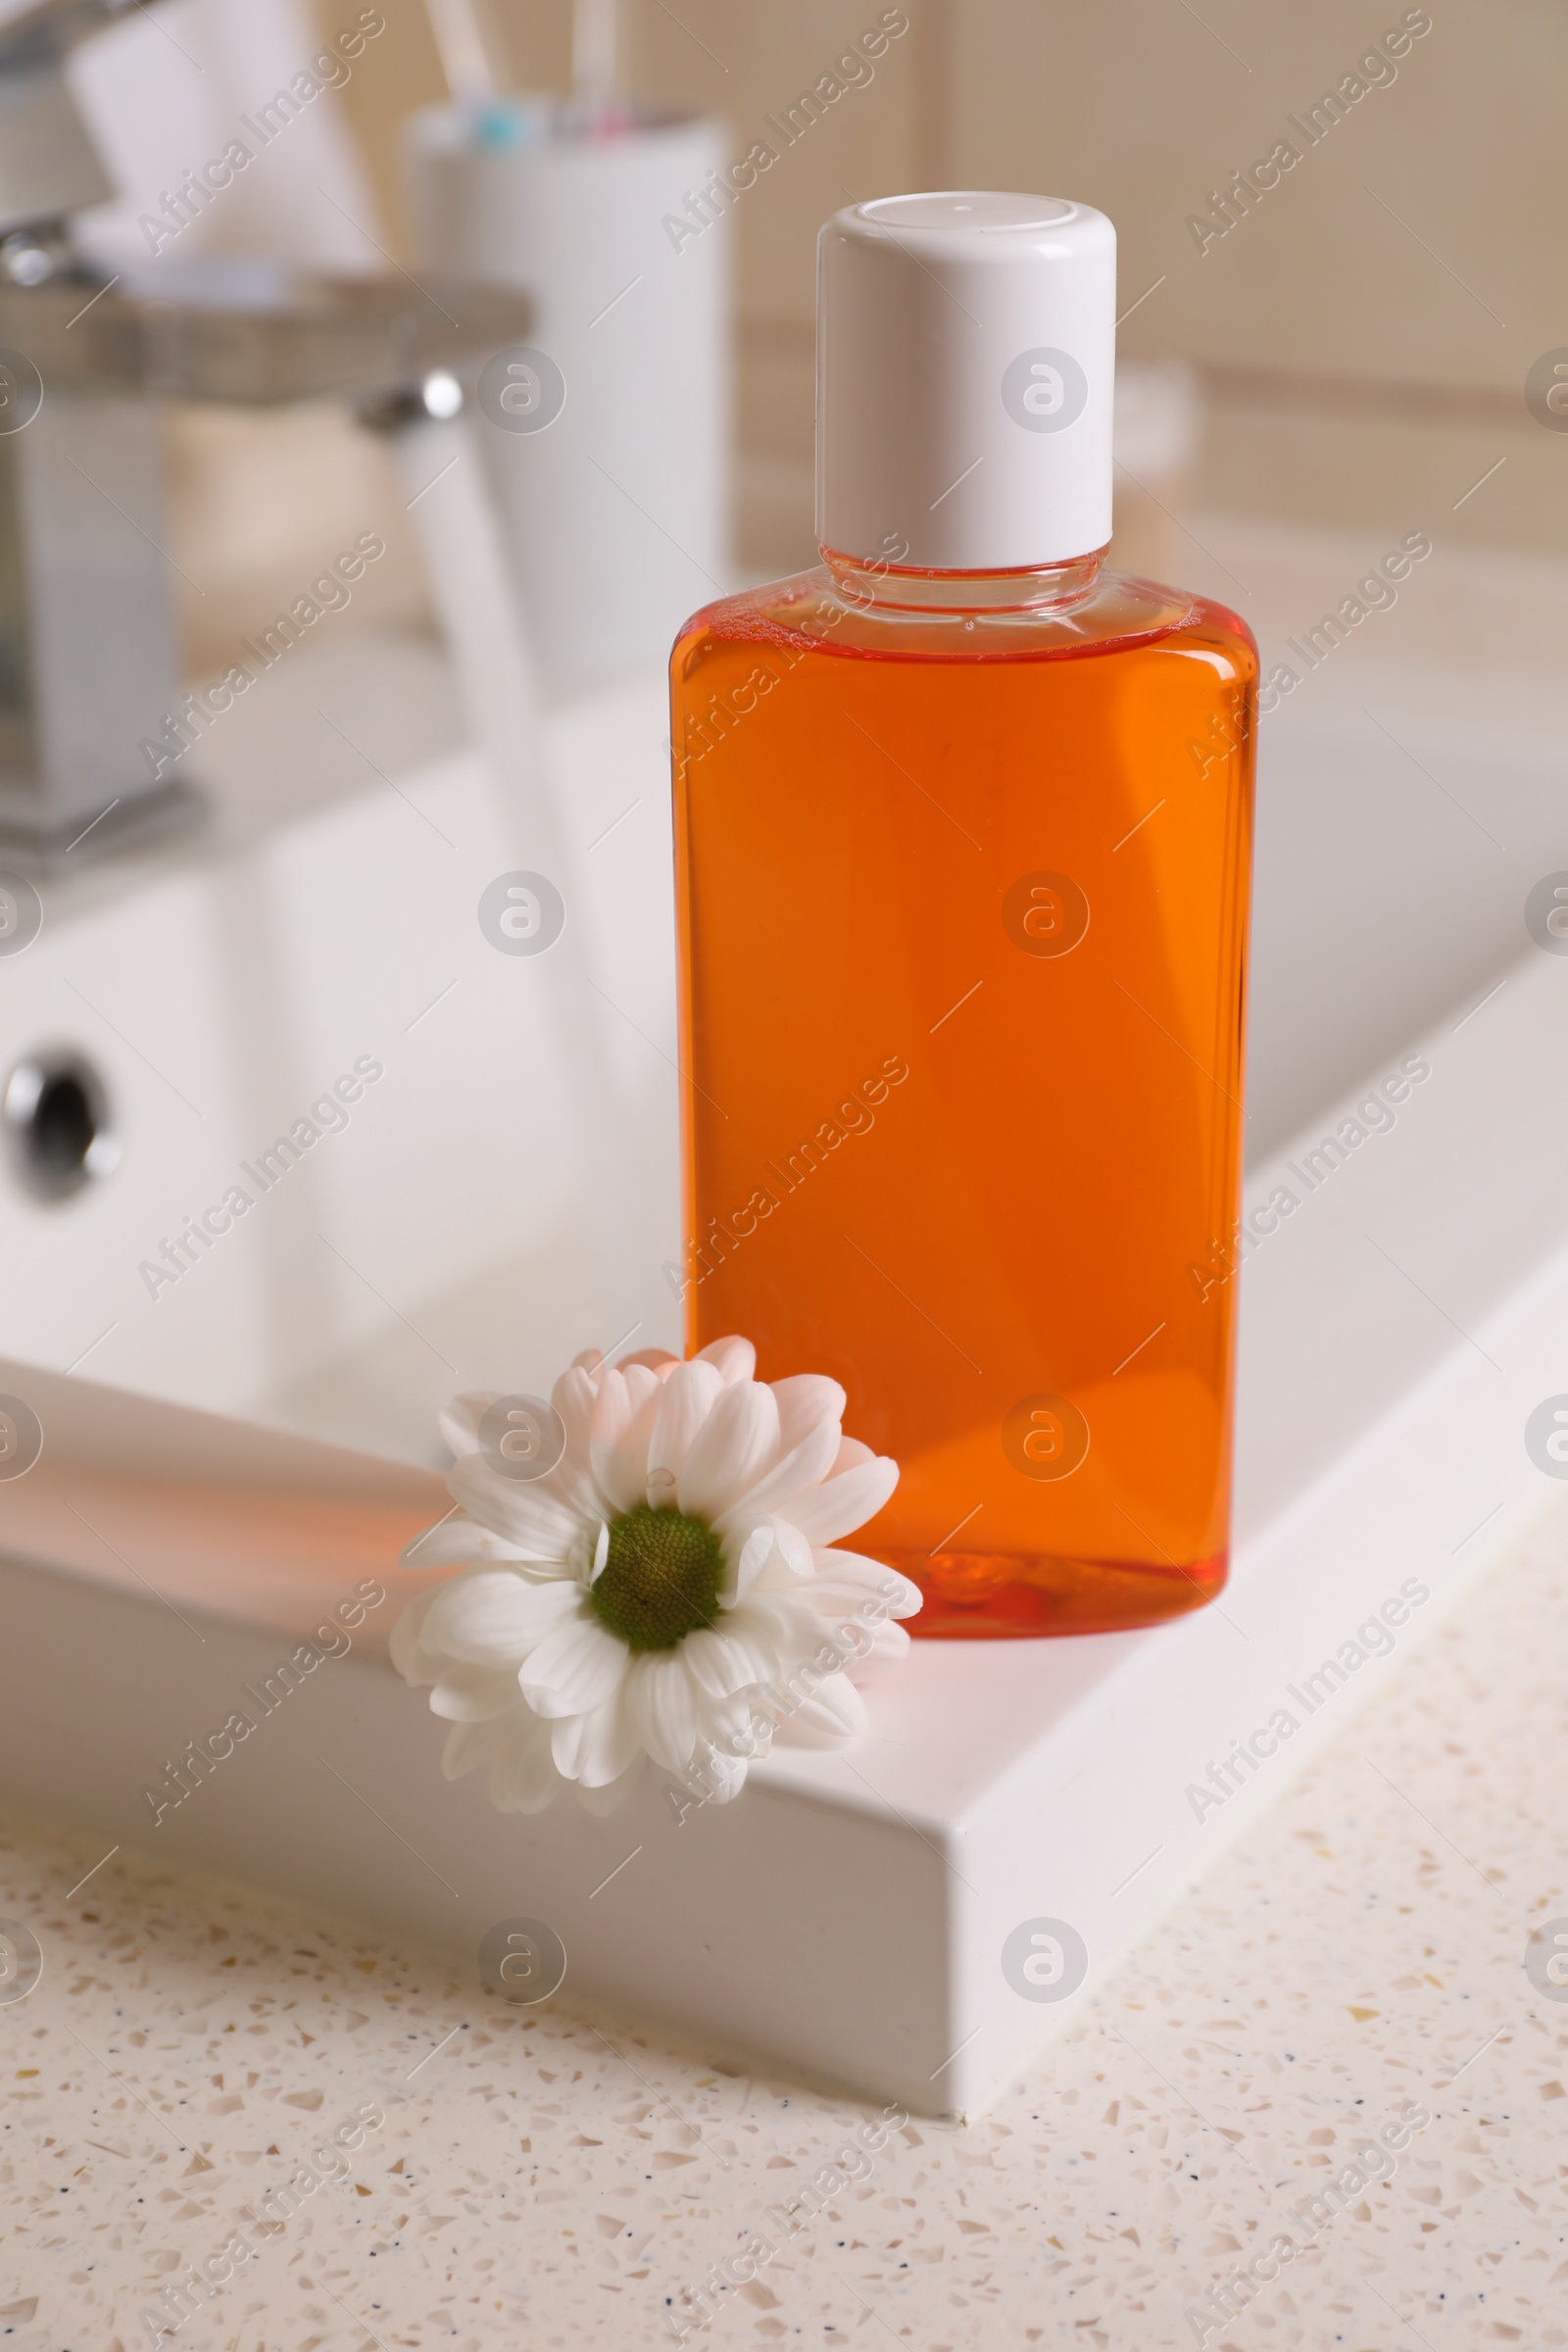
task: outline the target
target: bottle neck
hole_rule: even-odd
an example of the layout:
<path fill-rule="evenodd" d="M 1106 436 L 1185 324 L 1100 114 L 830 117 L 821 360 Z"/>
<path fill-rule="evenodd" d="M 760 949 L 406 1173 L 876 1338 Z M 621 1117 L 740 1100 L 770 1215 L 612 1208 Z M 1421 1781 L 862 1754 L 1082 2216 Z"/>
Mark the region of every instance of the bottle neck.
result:
<path fill-rule="evenodd" d="M 1052 565 L 996 571 L 951 571 L 897 566 L 879 561 L 864 563 L 823 546 L 821 556 L 845 601 L 859 607 L 937 613 L 1068 612 L 1087 602 L 1095 592 L 1109 544 L 1091 553 Z"/>

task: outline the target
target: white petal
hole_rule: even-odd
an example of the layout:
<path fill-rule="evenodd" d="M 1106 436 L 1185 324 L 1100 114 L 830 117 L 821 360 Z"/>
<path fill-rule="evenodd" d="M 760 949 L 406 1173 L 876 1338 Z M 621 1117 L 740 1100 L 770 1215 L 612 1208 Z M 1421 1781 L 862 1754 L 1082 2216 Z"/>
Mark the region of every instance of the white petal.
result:
<path fill-rule="evenodd" d="M 708 1747 L 717 1756 L 729 1762 L 744 1762 L 768 1752 L 773 1735 L 773 1715 L 761 1699 L 760 1687 L 753 1687 L 722 1700 L 705 1699 L 700 1711 Z"/>
<path fill-rule="evenodd" d="M 919 1588 L 898 1571 L 867 1556 L 838 1548 L 818 1547 L 813 1550 L 814 1580 L 807 1595 L 820 1606 L 819 1594 L 833 1594 L 831 1605 L 837 1606 L 840 1594 L 852 1594 L 851 1607 L 872 1598 L 886 1605 L 888 1614 L 899 1619 L 918 1613 L 924 1602 Z"/>
<path fill-rule="evenodd" d="M 772 1671 L 770 1650 L 755 1649 L 726 1623 L 721 1629 L 700 1630 L 687 1637 L 681 1648 L 690 1674 L 702 1693 L 712 1699 L 725 1699 L 763 1682 Z"/>
<path fill-rule="evenodd" d="M 737 1557 L 732 1558 L 726 1549 L 725 1574 L 719 1596 L 722 1604 L 731 1605 L 745 1597 L 760 1581 L 774 1548 L 772 1521 L 765 1521 L 748 1536 Z"/>
<path fill-rule="evenodd" d="M 568 1373 L 558 1383 L 552 1399 L 568 1441 L 562 1460 L 543 1482 L 506 1480 L 493 1472 L 503 1490 L 533 1484 L 576 1508 L 586 1499 L 587 1465 L 586 1421 L 594 1394 L 593 1382 L 581 1371 Z M 437 1417 L 441 1432 L 459 1464 L 487 1470 L 491 1467 L 479 1450 L 478 1430 L 481 1419 L 503 1392 L 473 1392 L 452 1400 Z M 573 1430 L 579 1431 L 579 1442 L 573 1446 Z"/>
<path fill-rule="evenodd" d="M 721 1750 L 711 1750 L 700 1757 L 694 1767 L 694 1774 L 707 1784 L 710 1792 L 701 1800 L 707 1803 L 723 1804 L 733 1800 L 744 1785 L 750 1758 L 726 1754 Z"/>
<path fill-rule="evenodd" d="M 581 1597 L 569 1579 L 536 1583 L 506 1569 L 478 1569 L 466 1571 L 436 1591 L 436 1599 L 419 1632 L 422 1648 L 464 1663 L 485 1666 L 515 1666 L 566 1615 L 576 1612 Z"/>
<path fill-rule="evenodd" d="M 648 1447 L 663 1387 L 655 1372 L 643 1364 L 625 1371 L 612 1370 L 603 1376 L 590 1426 L 590 1453 L 595 1481 L 616 1514 L 631 1510 L 647 1500 Z"/>
<path fill-rule="evenodd" d="M 642 1656 L 636 1660 L 627 1679 L 626 1702 L 644 1747 L 655 1762 L 675 1773 L 686 1771 L 698 1743 L 694 1687 L 679 1647 L 671 1651 Z"/>
<path fill-rule="evenodd" d="M 909 1638 L 901 1625 L 886 1621 L 868 1621 L 859 1613 L 860 1601 L 853 1592 L 842 1592 L 836 1601 L 814 1586 L 807 1593 L 813 1607 L 821 1611 L 825 1639 L 841 1653 L 844 1671 L 854 1679 L 872 1674 L 880 1665 L 900 1661 L 908 1653 Z"/>
<path fill-rule="evenodd" d="M 756 1349 L 752 1341 L 732 1335 L 713 1342 L 701 1349 L 694 1360 L 712 1364 L 717 1367 L 726 1386 L 751 1380 L 755 1372 Z"/>
<path fill-rule="evenodd" d="M 838 1382 L 824 1375 L 803 1374 L 769 1384 L 779 1407 L 781 1453 L 786 1454 L 821 1422 L 840 1423 L 847 1405 L 846 1392 Z"/>
<path fill-rule="evenodd" d="M 510 1540 L 488 1527 L 461 1513 L 436 1524 L 415 1540 L 400 1554 L 400 1565 L 416 1571 L 442 1566 L 475 1565 L 479 1563 L 521 1559 L 523 1555 Z"/>
<path fill-rule="evenodd" d="M 452 1399 L 437 1414 L 437 1425 L 443 1440 L 455 1457 L 478 1452 L 477 1427 L 484 1414 L 503 1393 L 497 1391 L 467 1392 Z"/>
<path fill-rule="evenodd" d="M 550 1399 L 565 1430 L 566 1444 L 563 1460 L 550 1482 L 555 1491 L 583 1514 L 597 1507 L 597 1496 L 592 1475 L 589 1434 L 600 1375 L 589 1371 L 579 1362 L 557 1381 Z"/>
<path fill-rule="evenodd" d="M 840 1445 L 837 1422 L 816 1424 L 790 1453 L 776 1461 L 715 1523 L 720 1534 L 728 1535 L 756 1524 L 764 1515 L 787 1508 L 803 1494 L 815 1491 L 829 1472 Z"/>
<path fill-rule="evenodd" d="M 725 1575 L 719 1596 L 722 1605 L 729 1609 L 754 1590 L 788 1590 L 797 1584 L 814 1579 L 814 1557 L 810 1546 L 795 1526 L 780 1518 L 769 1518 L 754 1529 L 737 1554 L 732 1541 L 725 1544 Z"/>
<path fill-rule="evenodd" d="M 637 1732 L 621 1691 L 608 1702 L 584 1713 L 556 1721 L 552 1728 L 551 1752 L 557 1770 L 566 1779 L 597 1788 L 608 1787 L 625 1774 L 642 1753 Z"/>
<path fill-rule="evenodd" d="M 813 1656 L 826 1641 L 826 1628 L 815 1610 L 794 1596 L 755 1592 L 726 1613 L 718 1630 L 732 1639 L 742 1641 L 760 1668 L 759 1680 L 773 1683 Z"/>
<path fill-rule="evenodd" d="M 776 1554 L 791 1578 L 801 1582 L 815 1574 L 815 1556 L 810 1545 L 798 1528 L 788 1518 L 776 1518 L 773 1522 Z"/>
<path fill-rule="evenodd" d="M 445 1587 L 435 1586 L 416 1595 L 403 1611 L 393 1625 L 389 1639 L 389 1651 L 395 1670 L 415 1684 L 429 1678 L 420 1674 L 422 1626 Z"/>
<path fill-rule="evenodd" d="M 518 1673 L 518 1687 L 535 1711 L 549 1720 L 586 1712 L 611 1700 L 626 1675 L 631 1653 L 592 1616 L 584 1604 L 535 1648 Z"/>
<path fill-rule="evenodd" d="M 846 1436 L 841 1441 L 838 1454 L 833 1464 L 831 1475 L 838 1475 L 846 1470 L 875 1458 L 873 1449 L 857 1439 Z"/>
<path fill-rule="evenodd" d="M 556 1383 L 552 1391 L 551 1401 L 566 1432 L 568 1453 L 582 1463 L 587 1461 L 588 1431 L 601 1375 L 598 1369 L 590 1370 L 580 1357 Z"/>
<path fill-rule="evenodd" d="M 670 1351 L 656 1347 L 627 1353 L 618 1360 L 618 1368 L 624 1370 L 634 1365 L 652 1369 L 662 1382 L 666 1381 L 682 1360 Z"/>
<path fill-rule="evenodd" d="M 900 1664 L 907 1657 L 911 1644 L 911 1639 L 903 1626 L 890 1621 L 875 1628 L 869 1650 L 846 1671 L 857 1681 L 884 1667 Z"/>
<path fill-rule="evenodd" d="M 657 1507 L 674 1503 L 679 1475 L 692 1445 L 723 1392 L 723 1381 L 715 1365 L 698 1361 L 675 1366 L 662 1386 L 649 1447 L 646 1501 Z"/>
<path fill-rule="evenodd" d="M 867 1730 L 869 1718 L 864 1699 L 844 1675 L 834 1675 L 779 1721 L 777 1736 L 782 1743 L 804 1746 L 836 1746 Z"/>
<path fill-rule="evenodd" d="M 791 1502 L 790 1519 L 813 1544 L 828 1544 L 861 1526 L 882 1508 L 898 1484 L 899 1465 L 889 1457 L 874 1457 L 829 1479 L 825 1485 L 799 1495 Z"/>
<path fill-rule="evenodd" d="M 581 1514 L 568 1499 L 560 1468 L 539 1481 L 517 1481 L 500 1476 L 477 1454 L 462 1457 L 448 1476 L 448 1490 L 475 1518 L 511 1542 L 524 1559 L 556 1565 L 565 1560 L 581 1524 Z"/>
<path fill-rule="evenodd" d="M 748 1381 L 726 1387 L 693 1443 L 680 1469 L 677 1491 L 678 1509 L 711 1524 L 749 1493 L 777 1457 L 779 1418 L 777 1404 L 767 1387 Z"/>
<path fill-rule="evenodd" d="M 446 1720 L 459 1723 L 490 1722 L 517 1704 L 517 1689 L 514 1671 L 474 1666 L 446 1666 L 429 1696 L 430 1712 Z"/>

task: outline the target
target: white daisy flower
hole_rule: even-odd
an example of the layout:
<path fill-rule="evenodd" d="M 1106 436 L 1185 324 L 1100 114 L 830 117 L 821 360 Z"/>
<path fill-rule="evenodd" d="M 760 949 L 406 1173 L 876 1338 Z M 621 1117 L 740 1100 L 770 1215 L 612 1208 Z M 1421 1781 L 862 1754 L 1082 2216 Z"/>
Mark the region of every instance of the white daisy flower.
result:
<path fill-rule="evenodd" d="M 691 1361 L 646 1350 L 609 1368 L 596 1349 L 578 1357 L 552 1392 L 555 1463 L 541 1475 L 504 1461 L 491 1434 L 502 1398 L 492 1392 L 457 1397 L 439 1420 L 456 1459 L 448 1487 L 463 1508 L 407 1547 L 406 1565 L 461 1565 L 463 1573 L 416 1597 L 392 1632 L 392 1660 L 413 1688 L 429 1687 L 431 1711 L 453 1723 L 442 1768 L 453 1779 L 489 1760 L 493 1800 L 502 1811 L 540 1811 L 569 1782 L 593 1811 L 611 1811 L 651 1759 L 703 1796 L 727 1801 L 776 1733 L 812 1744 L 837 1744 L 866 1728 L 866 1709 L 852 1675 L 906 1654 L 909 1638 L 895 1621 L 919 1610 L 920 1592 L 897 1572 L 835 1544 L 881 1509 L 897 1485 L 898 1464 L 842 1434 L 843 1387 L 817 1374 L 757 1383 L 753 1344 L 735 1337 L 713 1343 Z"/>

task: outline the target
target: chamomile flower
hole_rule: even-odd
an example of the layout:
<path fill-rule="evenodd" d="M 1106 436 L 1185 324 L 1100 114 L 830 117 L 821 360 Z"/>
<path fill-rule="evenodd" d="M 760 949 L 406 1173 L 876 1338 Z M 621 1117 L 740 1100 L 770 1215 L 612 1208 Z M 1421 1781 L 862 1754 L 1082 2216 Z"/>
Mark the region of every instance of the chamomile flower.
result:
<path fill-rule="evenodd" d="M 392 1659 L 412 1687 L 429 1688 L 431 1711 L 453 1724 L 442 1762 L 450 1779 L 489 1762 L 493 1799 L 502 1810 L 539 1811 L 569 1782 L 594 1811 L 612 1810 L 650 1760 L 721 1801 L 735 1794 L 776 1730 L 799 1740 L 835 1745 L 866 1727 L 865 1704 L 851 1674 L 904 1655 L 909 1639 L 896 1621 L 919 1609 L 919 1591 L 899 1574 L 837 1544 L 880 1510 L 897 1485 L 898 1465 L 842 1433 L 845 1390 L 823 1375 L 757 1382 L 753 1345 L 736 1337 L 714 1343 L 690 1361 L 648 1350 L 609 1367 L 596 1350 L 579 1356 L 554 1388 L 550 1410 L 511 1415 L 527 1433 L 517 1446 L 492 1433 L 510 1400 L 489 1393 L 457 1397 L 440 1419 L 456 1460 L 448 1485 L 462 1508 L 408 1548 L 410 1565 L 456 1565 L 462 1572 L 418 1596 L 393 1630 Z"/>

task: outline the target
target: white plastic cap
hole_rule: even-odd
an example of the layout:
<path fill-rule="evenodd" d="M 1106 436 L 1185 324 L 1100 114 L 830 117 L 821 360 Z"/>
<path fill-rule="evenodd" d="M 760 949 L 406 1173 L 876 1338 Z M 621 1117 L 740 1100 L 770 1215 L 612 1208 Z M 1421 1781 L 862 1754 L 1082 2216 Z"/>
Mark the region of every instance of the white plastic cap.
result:
<path fill-rule="evenodd" d="M 1115 303 L 1115 228 L 1102 213 L 1067 201 L 1010 193 L 956 192 L 893 197 L 844 209 L 821 228 L 818 251 L 816 462 L 817 540 L 857 560 L 940 570 L 990 571 L 1047 565 L 1086 555 L 1110 540 Z"/>

